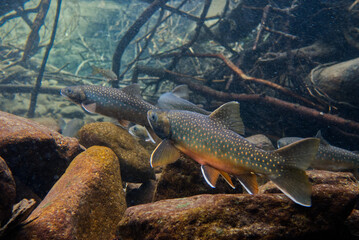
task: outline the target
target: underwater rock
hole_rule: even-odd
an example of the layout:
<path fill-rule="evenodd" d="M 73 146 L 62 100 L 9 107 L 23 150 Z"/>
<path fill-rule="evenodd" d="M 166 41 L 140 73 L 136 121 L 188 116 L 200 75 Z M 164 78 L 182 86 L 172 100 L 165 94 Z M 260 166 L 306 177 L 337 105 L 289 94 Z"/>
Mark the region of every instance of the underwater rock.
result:
<path fill-rule="evenodd" d="M 296 204 L 283 194 L 259 194 L 255 195 L 241 194 L 207 194 L 184 198 L 164 200 L 153 203 L 140 205 L 128 208 L 119 224 L 117 232 L 120 240 L 132 239 L 296 239 L 300 238 L 307 239 L 336 239 L 348 237 L 349 233 L 342 231 L 344 222 L 352 210 L 359 195 L 359 190 L 351 174 L 343 173 L 333 173 L 321 171 L 309 174 L 314 182 L 312 198 L 313 206 L 308 208 Z"/>
<path fill-rule="evenodd" d="M 61 110 L 61 115 L 65 118 L 80 118 L 80 119 L 84 118 L 85 114 L 83 110 L 77 106 L 72 104 L 71 105 L 63 107 Z"/>
<path fill-rule="evenodd" d="M 6 220 L 11 216 L 12 206 L 15 202 L 16 192 L 16 186 L 15 181 L 10 170 L 7 165 L 5 161 L 0 156 L 0 226 L 2 226 L 2 223 Z"/>
<path fill-rule="evenodd" d="M 245 138 L 249 141 L 256 145 L 257 147 L 267 151 L 271 151 L 275 150 L 275 149 L 272 143 L 269 138 L 262 134 L 258 134 Z"/>
<path fill-rule="evenodd" d="M 59 132 L 61 131 L 60 123 L 53 118 L 47 117 L 40 118 L 42 117 L 39 118 L 31 118 L 30 120 L 34 121 L 44 126 L 45 126 L 54 131 Z"/>
<path fill-rule="evenodd" d="M 156 188 L 154 195 L 153 201 L 157 201 L 165 199 L 185 197 L 201 194 L 236 193 L 241 193 L 242 189 L 240 183 L 237 181 L 233 181 L 237 189 L 232 189 L 221 176 L 217 183 L 216 188 L 211 188 L 206 182 L 201 172 L 200 165 L 193 160 L 185 157 L 182 157 L 174 163 L 165 166 L 158 182 Z"/>
<path fill-rule="evenodd" d="M 154 180 L 150 180 L 137 187 L 135 186 L 139 184 L 137 184 L 129 183 L 126 189 L 126 198 L 127 206 L 133 206 L 135 205 L 148 203 L 152 202 L 153 197 L 156 186 L 156 181 Z"/>
<path fill-rule="evenodd" d="M 126 203 L 121 181 L 120 168 L 117 157 L 112 150 L 106 147 L 94 146 L 77 156 L 72 162 L 64 174 L 58 181 L 40 204 L 25 221 L 26 225 L 19 231 L 13 239 L 32 239 L 36 236 L 40 239 L 88 239 L 86 240 L 111 239 L 114 237 L 115 226 L 121 219 L 126 208 Z"/>
<path fill-rule="evenodd" d="M 318 69 L 314 70 L 311 76 L 312 83 L 314 84 L 314 87 L 318 89 L 323 93 L 328 96 L 335 101 L 344 103 L 348 103 L 355 106 L 359 106 L 359 100 L 358 96 L 359 90 L 359 82 L 358 78 L 359 72 L 359 58 L 358 58 L 343 62 L 329 66 L 324 66 Z"/>
<path fill-rule="evenodd" d="M 65 137 L 58 133 L 30 120 L 0 111 L 0 154 L 6 161 L 14 176 L 18 177 L 22 182 L 32 189 L 35 193 L 41 197 L 45 196 L 56 181 L 64 172 L 68 165 L 74 157 L 82 151 L 77 139 Z"/>
<path fill-rule="evenodd" d="M 150 179 L 155 179 L 154 172 L 150 165 L 150 154 L 124 129 L 115 125 L 115 124 L 107 122 L 90 123 L 82 127 L 78 133 L 80 143 L 86 147 L 89 147 L 95 145 L 110 147 L 116 154 L 119 159 L 121 172 L 122 181 L 139 183 L 148 181 Z"/>
<path fill-rule="evenodd" d="M 354 236 L 356 236 L 355 240 L 359 238 L 359 211 L 358 209 L 354 209 L 345 222 L 345 226 L 349 229 L 350 233 Z"/>

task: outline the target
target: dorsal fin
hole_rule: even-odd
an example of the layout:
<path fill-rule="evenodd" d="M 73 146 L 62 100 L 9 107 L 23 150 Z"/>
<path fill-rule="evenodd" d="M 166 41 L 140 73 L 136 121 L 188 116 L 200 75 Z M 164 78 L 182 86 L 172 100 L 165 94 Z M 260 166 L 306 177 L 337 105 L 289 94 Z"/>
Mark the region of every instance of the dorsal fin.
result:
<path fill-rule="evenodd" d="M 187 85 L 180 85 L 176 86 L 172 91 L 172 95 L 173 94 L 178 97 L 186 100 L 189 100 L 189 90 Z"/>
<path fill-rule="evenodd" d="M 141 92 L 139 84 L 132 84 L 130 85 L 125 87 L 121 89 L 121 90 L 127 94 L 138 98 L 142 98 L 141 96 Z"/>
<path fill-rule="evenodd" d="M 244 125 L 240 115 L 240 107 L 238 102 L 233 101 L 224 104 L 212 112 L 209 116 L 211 119 L 219 122 L 227 128 L 239 134 L 244 135 L 245 130 L 244 129 Z"/>
<path fill-rule="evenodd" d="M 320 143 L 324 145 L 329 145 L 329 144 L 323 137 L 321 133 L 321 130 L 319 130 L 316 135 L 315 137 L 320 139 Z"/>

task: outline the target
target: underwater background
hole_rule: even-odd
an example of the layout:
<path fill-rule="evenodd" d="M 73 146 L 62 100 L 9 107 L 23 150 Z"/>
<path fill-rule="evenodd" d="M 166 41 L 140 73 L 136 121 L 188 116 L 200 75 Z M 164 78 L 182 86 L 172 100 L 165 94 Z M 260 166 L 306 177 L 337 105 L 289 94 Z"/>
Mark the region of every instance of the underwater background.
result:
<path fill-rule="evenodd" d="M 0 238 L 9 239 L 314 239 L 359 238 L 359 222 L 357 174 L 359 161 L 359 0 L 294 0 L 290 1 L 236 0 L 136 0 L 132 1 L 108 0 L 18 0 L 14 1 L 2 0 L 0 4 L 0 168 Z M 272 152 L 304 138 L 321 139 L 315 160 L 309 163 L 306 180 L 312 185 L 310 209 L 300 206 L 292 194 L 262 176 L 271 176 L 252 169 L 249 174 L 257 173 L 257 180 L 237 179 L 221 172 L 216 188 L 211 188 L 211 175 L 195 157 L 177 146 L 193 136 L 204 136 L 211 133 L 195 132 L 208 122 L 202 122 L 188 136 L 184 133 L 175 139 L 175 132 L 161 138 L 164 126 L 156 129 L 146 113 L 152 110 L 186 110 L 214 118 L 212 113 L 231 101 L 239 102 L 239 110 L 225 110 L 236 113 L 218 119 L 227 128 L 249 141 L 256 150 Z M 181 152 L 176 162 L 171 161 L 171 148 L 160 148 L 158 143 L 168 138 Z M 83 85 L 95 86 L 87 94 L 71 87 Z M 197 123 L 195 119 L 187 124 L 182 118 L 179 131 Z M 308 154 L 316 143 L 314 139 L 302 152 Z M 241 123 L 240 130 L 231 128 L 239 118 Z M 154 153 L 159 149 L 168 156 L 162 158 Z M 242 155 L 255 154 L 244 148 Z M 283 166 L 273 166 L 273 172 Z M 233 152 L 227 144 L 226 152 Z"/>

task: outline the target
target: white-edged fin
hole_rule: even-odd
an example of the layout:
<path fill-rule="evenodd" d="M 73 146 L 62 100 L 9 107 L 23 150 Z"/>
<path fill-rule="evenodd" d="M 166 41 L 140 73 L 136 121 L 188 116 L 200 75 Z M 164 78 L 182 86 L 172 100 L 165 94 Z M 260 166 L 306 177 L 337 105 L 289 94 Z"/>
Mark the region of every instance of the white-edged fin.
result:
<path fill-rule="evenodd" d="M 224 172 L 219 170 L 219 171 L 222 176 L 230 186 L 234 189 L 235 189 L 235 187 L 231 179 L 231 178 L 228 173 Z"/>
<path fill-rule="evenodd" d="M 162 140 L 162 139 L 158 137 L 151 127 L 145 126 L 147 127 L 145 127 L 148 133 L 148 135 L 153 143 L 157 144 L 161 142 Z"/>
<path fill-rule="evenodd" d="M 172 163 L 176 161 L 180 156 L 180 153 L 169 140 L 163 140 L 155 149 L 152 153 L 151 156 L 150 161 L 151 167 L 155 167 Z"/>
<path fill-rule="evenodd" d="M 304 170 L 293 168 L 291 169 L 286 169 L 286 171 L 277 176 L 268 176 L 277 186 L 281 191 L 297 204 L 307 207 L 311 207 L 311 199 L 312 187 Z"/>
<path fill-rule="evenodd" d="M 229 102 L 222 105 L 212 112 L 209 116 L 211 119 L 219 122 L 224 126 L 229 129 L 239 134 L 244 135 L 245 131 L 244 125 L 240 115 L 240 106 L 238 102 L 232 101 L 233 102 Z"/>
<path fill-rule="evenodd" d="M 87 104 L 83 103 L 81 105 L 84 110 L 89 113 L 96 113 L 96 103 L 91 103 Z"/>
<path fill-rule="evenodd" d="M 155 144 L 156 144 L 156 142 L 151 135 L 147 129 L 146 127 L 146 133 L 147 131 L 148 138 L 145 139 L 146 142 L 150 141 Z"/>
<path fill-rule="evenodd" d="M 220 172 L 216 169 L 208 165 L 201 165 L 201 171 L 208 185 L 209 185 L 213 188 L 215 188 Z"/>
<path fill-rule="evenodd" d="M 189 90 L 187 85 L 180 85 L 176 86 L 172 91 L 172 95 L 173 94 L 178 97 L 186 100 L 189 100 Z"/>
<path fill-rule="evenodd" d="M 321 130 L 319 130 L 316 135 L 315 137 L 320 139 L 320 143 L 323 145 L 330 145 L 323 137 L 321 133 Z"/>
<path fill-rule="evenodd" d="M 134 96 L 132 97 L 142 98 L 141 93 L 140 87 L 139 84 L 132 84 L 130 85 L 125 87 L 121 89 L 124 92 L 129 95 Z"/>
<path fill-rule="evenodd" d="M 251 173 L 247 173 L 245 174 L 237 175 L 237 178 L 238 180 L 249 194 L 257 194 L 258 192 L 258 187 L 257 178 L 255 174 Z"/>
<path fill-rule="evenodd" d="M 290 144 L 274 151 L 275 154 L 282 156 L 285 160 L 283 164 L 288 167 L 293 167 L 305 170 L 307 169 L 315 158 L 318 151 L 320 140 L 317 138 L 306 138 Z"/>

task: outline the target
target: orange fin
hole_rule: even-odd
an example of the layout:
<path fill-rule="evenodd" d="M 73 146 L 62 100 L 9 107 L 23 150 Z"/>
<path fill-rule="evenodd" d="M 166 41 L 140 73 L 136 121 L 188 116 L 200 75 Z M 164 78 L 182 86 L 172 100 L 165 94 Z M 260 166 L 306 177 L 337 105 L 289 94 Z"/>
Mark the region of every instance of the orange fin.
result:
<path fill-rule="evenodd" d="M 163 140 L 155 149 L 152 153 L 151 155 L 150 162 L 151 166 L 154 167 L 169 164 L 174 162 L 180 157 L 180 153 L 174 145 L 168 140 Z"/>
<path fill-rule="evenodd" d="M 228 173 L 224 172 L 219 170 L 219 171 L 222 176 L 230 186 L 234 189 L 235 189 L 235 187 L 232 181 L 230 175 L 229 177 Z"/>
<path fill-rule="evenodd" d="M 130 123 L 130 121 L 121 119 L 118 120 L 119 123 L 122 127 L 127 129 L 129 127 Z"/>
<path fill-rule="evenodd" d="M 216 183 L 218 179 L 220 172 L 216 169 L 208 165 L 201 165 L 201 171 L 208 185 L 209 185 L 213 188 L 215 188 Z"/>
<path fill-rule="evenodd" d="M 255 174 L 251 173 L 247 173 L 245 174 L 237 175 L 237 178 L 238 180 L 242 185 L 248 193 L 253 194 L 257 194 L 258 192 L 258 187 L 257 178 Z"/>

